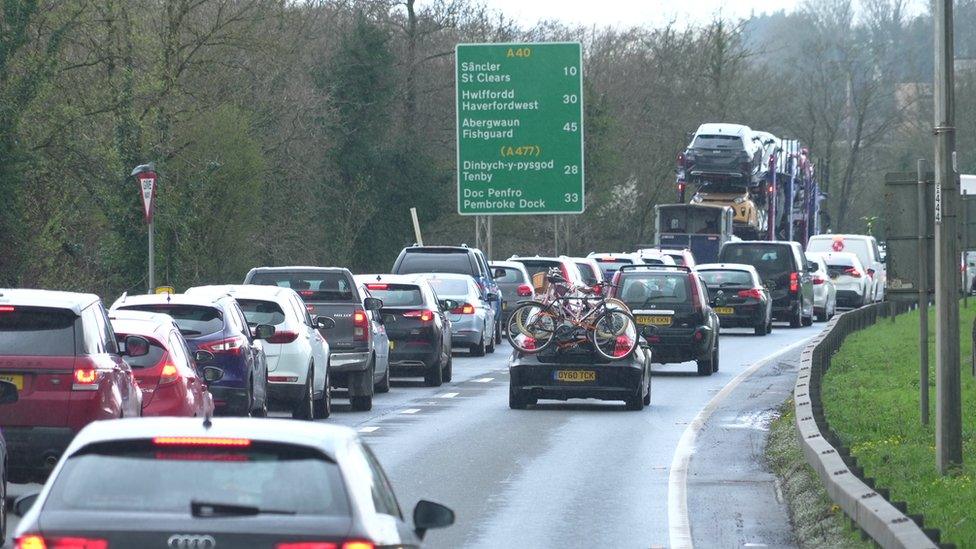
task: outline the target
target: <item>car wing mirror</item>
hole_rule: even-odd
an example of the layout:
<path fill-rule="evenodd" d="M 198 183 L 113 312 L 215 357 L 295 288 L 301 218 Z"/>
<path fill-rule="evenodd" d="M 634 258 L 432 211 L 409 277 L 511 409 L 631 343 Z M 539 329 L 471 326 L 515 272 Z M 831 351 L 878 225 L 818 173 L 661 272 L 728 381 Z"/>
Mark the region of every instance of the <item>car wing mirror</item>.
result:
<path fill-rule="evenodd" d="M 11 404 L 16 402 L 19 400 L 19 396 L 17 386 L 12 383 L 4 381 L 0 381 L 0 405 L 5 404 Z"/>
<path fill-rule="evenodd" d="M 499 294 L 494 292 L 488 292 L 486 296 L 486 301 L 490 303 L 490 302 L 494 302 L 499 300 Z"/>
<path fill-rule="evenodd" d="M 336 326 L 336 322 L 333 318 L 325 316 L 316 316 L 313 322 L 316 328 L 326 330 L 331 330 Z"/>
<path fill-rule="evenodd" d="M 198 350 L 194 352 L 194 360 L 199 363 L 206 363 L 211 362 L 215 359 L 215 355 L 212 352 L 204 350 Z"/>
<path fill-rule="evenodd" d="M 120 354 L 131 357 L 139 357 L 147 355 L 149 353 L 150 343 L 145 337 L 130 335 L 125 337 L 123 344 L 124 349 L 120 350 Z"/>
<path fill-rule="evenodd" d="M 363 300 L 363 305 L 365 309 L 372 311 L 377 311 L 383 308 L 383 302 L 381 299 L 373 297 L 368 297 Z"/>
<path fill-rule="evenodd" d="M 446 299 L 441 301 L 441 307 L 443 311 L 447 312 L 457 308 L 461 306 L 460 302 L 450 299 Z"/>
<path fill-rule="evenodd" d="M 259 340 L 266 340 L 270 338 L 274 335 L 276 330 L 273 325 L 263 324 L 258 324 L 254 329 L 254 333 L 253 338 Z"/>
<path fill-rule="evenodd" d="M 18 497 L 14 502 L 12 508 L 12 513 L 16 516 L 21 517 L 25 516 L 30 509 L 34 505 L 40 493 L 34 493 L 28 494 Z"/>
<path fill-rule="evenodd" d="M 420 500 L 414 508 L 413 516 L 415 531 L 418 537 L 422 539 L 428 529 L 447 527 L 455 523 L 455 514 L 451 509 L 443 505 L 433 502 L 425 500 Z"/>
<path fill-rule="evenodd" d="M 202 376 L 206 382 L 211 383 L 218 381 L 223 377 L 224 374 L 223 369 L 211 366 L 208 366 L 203 368 Z"/>

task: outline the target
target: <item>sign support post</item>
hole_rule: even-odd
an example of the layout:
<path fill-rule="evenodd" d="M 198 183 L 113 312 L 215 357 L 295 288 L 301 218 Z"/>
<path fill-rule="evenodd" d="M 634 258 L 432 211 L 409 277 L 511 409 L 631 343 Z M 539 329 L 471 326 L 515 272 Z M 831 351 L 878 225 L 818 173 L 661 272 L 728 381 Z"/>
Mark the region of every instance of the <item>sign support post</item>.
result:
<path fill-rule="evenodd" d="M 918 282 L 917 286 L 919 314 L 919 358 L 920 402 L 921 421 L 922 425 L 929 425 L 929 365 L 928 342 L 929 302 L 927 273 L 928 253 L 927 247 L 926 192 L 925 163 L 924 159 L 918 159 L 917 164 L 917 196 L 918 208 L 917 212 L 918 222 L 917 236 L 918 240 Z"/>
<path fill-rule="evenodd" d="M 153 162 L 135 167 L 130 176 L 135 177 L 139 185 L 140 195 L 143 204 L 144 216 L 148 226 L 148 271 L 147 275 L 148 293 L 153 293 L 155 286 L 154 237 L 154 212 L 158 178 Z"/>

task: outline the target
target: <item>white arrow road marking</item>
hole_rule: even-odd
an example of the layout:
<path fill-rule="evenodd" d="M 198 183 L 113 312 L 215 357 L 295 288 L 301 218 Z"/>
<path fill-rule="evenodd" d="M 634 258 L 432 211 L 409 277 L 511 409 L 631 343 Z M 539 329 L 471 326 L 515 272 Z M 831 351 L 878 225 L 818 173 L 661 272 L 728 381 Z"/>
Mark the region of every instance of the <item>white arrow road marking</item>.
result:
<path fill-rule="evenodd" d="M 358 432 L 363 433 L 371 433 L 376 431 L 381 427 L 375 426 L 368 426 L 358 429 Z"/>
<path fill-rule="evenodd" d="M 723 400 L 739 385 L 757 371 L 784 354 L 807 344 L 812 337 L 808 337 L 789 346 L 755 363 L 734 378 L 702 408 L 684 431 L 675 450 L 670 468 L 668 486 L 668 521 L 670 544 L 670 549 L 689 549 L 693 547 L 687 503 L 687 480 L 688 470 L 698 433 Z"/>
<path fill-rule="evenodd" d="M 449 393 L 444 393 L 437 396 L 437 398 L 453 398 L 459 395 L 459 393 L 457 392 L 447 392 Z"/>
<path fill-rule="evenodd" d="M 490 382 L 494 380 L 494 378 L 488 377 L 484 377 L 486 378 L 481 378 L 472 380 L 473 382 L 482 383 L 486 383 Z"/>
<path fill-rule="evenodd" d="M 415 414 L 421 411 L 419 408 L 408 408 L 410 409 L 405 409 L 400 411 L 399 413 L 404 414 Z"/>

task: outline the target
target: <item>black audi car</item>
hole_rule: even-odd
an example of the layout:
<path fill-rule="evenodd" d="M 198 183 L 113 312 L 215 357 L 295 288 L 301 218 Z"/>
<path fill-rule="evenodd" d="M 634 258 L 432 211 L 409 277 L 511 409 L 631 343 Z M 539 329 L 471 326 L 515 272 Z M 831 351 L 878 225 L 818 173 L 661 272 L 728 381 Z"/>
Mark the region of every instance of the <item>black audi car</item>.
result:
<path fill-rule="evenodd" d="M 673 266 L 626 265 L 619 270 L 614 282 L 613 296 L 623 301 L 632 311 L 641 333 L 651 349 L 653 361 L 657 363 L 678 363 L 696 360 L 698 375 L 707 376 L 719 370 L 719 318 L 710 305 L 704 283 L 695 271 L 689 267 Z"/>
<path fill-rule="evenodd" d="M 696 268 L 708 291 L 710 304 L 718 316 L 722 327 L 753 328 L 756 336 L 764 336 L 772 332 L 772 302 L 768 290 L 764 287 L 757 271 L 751 265 L 737 264 L 703 264 Z"/>
<path fill-rule="evenodd" d="M 458 307 L 456 303 L 439 301 L 432 287 L 421 277 L 413 275 L 356 275 L 357 282 L 364 284 L 371 294 L 384 302 L 380 312 L 389 341 L 389 360 L 391 375 L 401 377 L 408 376 L 423 376 L 427 386 L 437 386 L 452 380 L 452 339 L 451 322 L 446 312 Z"/>

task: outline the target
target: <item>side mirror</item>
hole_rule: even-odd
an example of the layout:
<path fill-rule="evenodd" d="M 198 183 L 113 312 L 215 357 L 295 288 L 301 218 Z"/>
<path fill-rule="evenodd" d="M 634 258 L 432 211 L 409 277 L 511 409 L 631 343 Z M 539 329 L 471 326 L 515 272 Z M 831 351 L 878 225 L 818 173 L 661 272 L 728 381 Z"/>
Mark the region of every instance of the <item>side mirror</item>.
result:
<path fill-rule="evenodd" d="M 198 350 L 194 352 L 194 360 L 198 363 L 204 363 L 211 362 L 215 359 L 215 355 L 212 352 L 204 350 Z"/>
<path fill-rule="evenodd" d="M 443 528 L 454 524 L 455 520 L 455 514 L 451 509 L 443 505 L 425 500 L 420 500 L 414 508 L 413 516 L 415 531 L 418 537 L 422 539 L 428 529 L 437 528 Z"/>
<path fill-rule="evenodd" d="M 807 272 L 814 273 L 812 272 L 816 272 L 820 269 L 819 268 L 818 264 L 814 263 L 809 263 L 807 268 Z"/>
<path fill-rule="evenodd" d="M 134 357 L 139 357 L 147 355 L 149 353 L 150 343 L 145 337 L 129 335 L 124 339 L 124 348 L 121 354 L 125 356 Z"/>
<path fill-rule="evenodd" d="M 37 500 L 39 493 L 31 493 L 18 497 L 14 502 L 12 508 L 12 512 L 15 516 L 22 517 L 27 513 Z"/>
<path fill-rule="evenodd" d="M 329 330 L 333 329 L 336 325 L 334 318 L 323 316 L 318 316 L 314 318 L 313 322 L 316 328 L 325 330 Z"/>
<path fill-rule="evenodd" d="M 870 276 L 874 276 L 875 272 L 876 273 L 875 269 L 870 268 L 868 269 L 867 270 L 867 274 Z"/>
<path fill-rule="evenodd" d="M 443 311 L 450 311 L 457 308 L 461 306 L 459 302 L 451 299 L 441 300 L 441 307 Z"/>
<path fill-rule="evenodd" d="M 5 404 L 9 404 L 17 402 L 19 400 L 19 396 L 17 386 L 12 383 L 4 381 L 0 381 L 0 405 Z"/>
<path fill-rule="evenodd" d="M 497 293 L 492 292 L 488 292 L 486 296 L 487 303 L 488 302 L 494 302 L 499 300 L 499 294 Z"/>
<path fill-rule="evenodd" d="M 222 369 L 215 367 L 209 366 L 203 368 L 202 378 L 209 383 L 218 381 L 223 378 L 224 373 Z"/>
<path fill-rule="evenodd" d="M 259 324 L 254 329 L 254 338 L 260 340 L 266 340 L 273 336 L 276 330 L 273 325 L 263 324 Z"/>
<path fill-rule="evenodd" d="M 364 308 L 371 311 L 376 311 L 380 310 L 383 306 L 383 302 L 380 298 L 368 297 L 364 299 L 363 304 Z"/>

